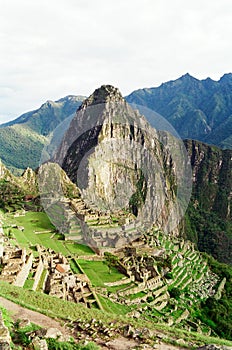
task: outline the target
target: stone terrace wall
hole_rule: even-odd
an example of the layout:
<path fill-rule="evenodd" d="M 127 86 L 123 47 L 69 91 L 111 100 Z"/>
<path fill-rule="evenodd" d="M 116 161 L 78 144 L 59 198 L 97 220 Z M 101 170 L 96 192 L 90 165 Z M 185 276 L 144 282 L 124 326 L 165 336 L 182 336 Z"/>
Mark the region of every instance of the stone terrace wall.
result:
<path fill-rule="evenodd" d="M 22 267 L 15 280 L 14 285 L 19 287 L 23 287 L 24 284 L 29 274 L 30 270 L 32 266 L 33 260 L 33 254 L 32 254 L 28 257 L 27 261 Z"/>
<path fill-rule="evenodd" d="M 37 268 L 34 278 L 34 283 L 32 289 L 33 290 L 35 291 L 37 287 L 39 282 L 44 268 L 44 264 L 43 264 L 42 260 L 40 260 L 38 265 Z"/>

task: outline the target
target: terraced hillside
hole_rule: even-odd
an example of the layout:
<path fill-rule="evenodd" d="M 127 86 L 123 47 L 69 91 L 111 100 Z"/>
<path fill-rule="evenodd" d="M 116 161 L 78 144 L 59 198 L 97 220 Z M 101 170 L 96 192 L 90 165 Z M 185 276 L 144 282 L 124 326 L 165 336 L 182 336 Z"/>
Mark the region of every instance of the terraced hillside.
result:
<path fill-rule="evenodd" d="M 226 280 L 222 286 L 222 278 L 211 271 L 205 258 L 195 249 L 193 244 L 176 238 L 171 238 L 154 228 L 148 232 L 144 232 L 142 236 L 124 248 L 114 250 L 113 254 L 96 255 L 87 247 L 78 245 L 72 240 L 63 240 L 56 232 L 44 213 L 28 213 L 2 215 L 2 251 L 0 280 L 7 282 L 25 289 L 41 292 L 72 302 L 85 304 L 88 308 L 98 308 L 114 314 L 126 314 L 133 318 L 145 317 L 155 323 L 164 323 L 207 335 L 216 335 L 207 322 L 203 322 L 198 313 L 201 303 L 210 298 L 217 298 L 219 285 L 222 293 Z"/>

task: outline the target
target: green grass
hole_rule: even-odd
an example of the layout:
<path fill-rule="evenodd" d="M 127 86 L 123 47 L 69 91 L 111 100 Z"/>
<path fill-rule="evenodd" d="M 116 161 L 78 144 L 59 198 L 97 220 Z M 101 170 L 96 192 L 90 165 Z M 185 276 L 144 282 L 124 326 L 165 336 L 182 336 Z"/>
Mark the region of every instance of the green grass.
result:
<path fill-rule="evenodd" d="M 74 274 L 82 274 L 82 272 L 79 267 L 75 260 L 76 259 L 72 259 L 69 261 L 70 267 L 71 269 Z"/>
<path fill-rule="evenodd" d="M 14 286 L 0 280 L 0 295 L 21 305 L 28 308 L 42 313 L 48 315 L 52 317 L 56 317 L 63 319 L 67 319 L 74 320 L 82 315 L 82 316 L 88 320 L 91 318 L 91 310 L 85 308 L 85 306 L 80 303 L 76 304 L 71 302 L 61 300 L 61 299 L 47 295 L 43 293 L 33 291 Z"/>
<path fill-rule="evenodd" d="M 37 289 L 35 290 L 39 291 L 43 291 L 43 287 L 45 279 L 47 274 L 47 270 L 45 269 L 44 269 L 40 277 L 39 284 L 38 282 Z"/>
<path fill-rule="evenodd" d="M 0 310 L 2 313 L 3 320 L 6 327 L 11 328 L 13 323 L 13 321 L 9 312 L 4 308 L 0 305 Z"/>
<path fill-rule="evenodd" d="M 100 295 L 98 295 L 99 300 L 102 306 L 106 312 L 112 313 L 118 315 L 124 315 L 132 310 L 132 307 L 126 306 L 112 301 L 106 297 L 104 297 Z"/>
<path fill-rule="evenodd" d="M 91 255 L 95 254 L 90 247 L 89 247 L 85 245 L 79 244 L 75 242 L 64 242 L 65 246 L 70 253 L 79 256 L 87 255 Z"/>
<path fill-rule="evenodd" d="M 133 282 L 129 282 L 131 283 L 127 283 L 117 286 L 115 286 L 107 287 L 107 291 L 112 293 L 116 293 L 117 292 L 125 289 L 131 286 L 132 287 L 134 285 Z"/>
<path fill-rule="evenodd" d="M 204 344 L 215 344 L 232 346 L 232 342 L 227 340 L 207 336 L 193 332 L 190 332 L 163 324 L 154 324 L 141 318 L 137 320 L 129 318 L 124 314 L 128 311 L 127 307 L 122 305 L 118 306 L 114 303 L 100 296 L 99 298 L 106 311 L 103 312 L 96 309 L 88 309 L 80 303 L 77 304 L 59 299 L 45 294 L 27 290 L 14 286 L 0 280 L 0 295 L 26 308 L 40 312 L 51 317 L 69 320 L 75 320 L 80 319 L 87 322 L 94 318 L 95 319 L 102 322 L 107 325 L 114 321 L 115 323 L 115 327 L 121 327 L 130 324 L 136 327 L 146 327 L 150 329 L 156 329 L 163 332 L 172 338 L 181 338 L 189 342 L 195 342 L 200 346 Z M 117 314 L 108 313 L 114 310 Z"/>
<path fill-rule="evenodd" d="M 67 242 L 61 239 L 61 235 L 57 234 L 53 235 L 55 232 L 55 228 L 50 221 L 46 213 L 42 212 L 26 212 L 25 216 L 22 216 L 14 218 L 13 215 L 6 215 L 5 225 L 7 228 L 11 224 L 24 227 L 24 231 L 21 231 L 16 228 L 10 228 L 11 232 L 13 236 L 22 247 L 29 248 L 30 246 L 34 246 L 38 244 L 51 249 L 55 251 L 61 253 L 65 256 L 70 255 L 88 255 L 93 254 L 92 250 L 88 247 L 80 245 L 75 243 Z M 40 232 L 42 233 L 35 233 Z"/>
<path fill-rule="evenodd" d="M 78 259 L 78 262 L 81 267 L 92 283 L 93 287 L 105 287 L 104 283 L 107 282 L 113 282 L 117 281 L 121 279 L 125 276 L 119 272 L 116 268 L 112 267 L 111 269 L 111 273 L 109 273 L 109 269 L 107 265 L 102 261 L 87 261 L 82 259 Z"/>
<path fill-rule="evenodd" d="M 34 282 L 34 280 L 32 276 L 32 273 L 29 273 L 29 275 L 27 279 L 24 284 L 23 288 L 28 289 L 32 289 Z"/>
<path fill-rule="evenodd" d="M 147 293 L 140 291 L 142 292 L 140 292 L 133 294 L 129 295 L 129 299 L 131 300 L 135 300 L 135 299 L 144 297 L 146 294 Z"/>
<path fill-rule="evenodd" d="M 21 216 L 13 218 L 14 221 L 19 225 L 20 225 L 24 226 L 26 234 L 27 232 L 28 234 L 30 230 L 41 231 L 45 231 L 49 230 L 53 231 L 56 229 L 50 221 L 46 213 L 42 212 L 26 212 L 25 216 Z"/>

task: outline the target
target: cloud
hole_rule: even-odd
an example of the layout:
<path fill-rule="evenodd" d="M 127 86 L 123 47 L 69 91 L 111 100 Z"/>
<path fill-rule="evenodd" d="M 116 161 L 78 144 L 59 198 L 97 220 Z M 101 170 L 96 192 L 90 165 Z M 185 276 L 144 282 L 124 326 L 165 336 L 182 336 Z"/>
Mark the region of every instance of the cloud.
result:
<path fill-rule="evenodd" d="M 224 73 L 231 71 L 232 52 L 230 43 L 231 39 L 231 28 L 230 14 L 232 7 L 230 0 L 222 0 L 218 2 L 194 0 L 129 0 L 125 1 L 101 0 L 52 0 L 48 1 L 42 0 L 0 0 L 1 9 L 0 18 L 0 85 L 9 92 L 1 95 L 0 115 L 5 115 L 11 118 L 36 107 L 48 99 L 57 99 L 68 94 L 76 94 L 89 95 L 95 88 L 104 83 L 110 83 L 117 86 L 126 94 L 137 88 L 156 86 L 165 81 L 176 78 L 184 73 L 189 72 L 199 78 L 211 77 L 217 79 Z"/>

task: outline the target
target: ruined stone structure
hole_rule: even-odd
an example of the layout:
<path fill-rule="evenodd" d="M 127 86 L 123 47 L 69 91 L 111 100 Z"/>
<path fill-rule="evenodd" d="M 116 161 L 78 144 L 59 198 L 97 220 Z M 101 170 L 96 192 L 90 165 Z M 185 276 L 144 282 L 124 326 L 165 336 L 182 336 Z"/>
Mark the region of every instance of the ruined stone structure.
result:
<path fill-rule="evenodd" d="M 33 291 L 37 289 L 42 277 L 43 281 L 42 290 L 49 294 L 65 300 L 72 301 L 77 303 L 81 302 L 90 308 L 93 304 L 97 307 L 101 308 L 101 306 L 93 290 L 92 290 L 90 282 L 86 275 L 76 275 L 72 273 L 68 260 L 61 254 L 39 246 L 36 247 L 40 256 L 34 257 L 32 253 L 27 254 L 25 249 L 20 249 L 12 246 L 6 237 L 2 236 L 2 240 L 4 241 L 4 248 L 1 260 L 3 268 L 0 274 L 0 279 L 8 282 L 20 287 L 23 287 L 30 273 L 32 274 L 34 282 L 32 287 Z M 46 272 L 45 277 L 42 276 L 44 271 Z"/>
<path fill-rule="evenodd" d="M 10 344 L 11 342 L 10 332 L 9 331 L 7 327 L 5 327 L 4 322 L 3 320 L 1 310 L 0 312 L 0 349 L 3 350 L 10 350 L 11 348 Z"/>

